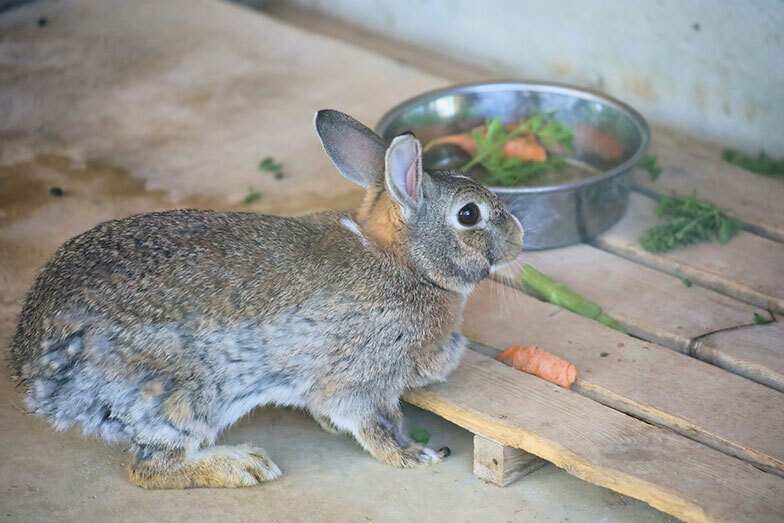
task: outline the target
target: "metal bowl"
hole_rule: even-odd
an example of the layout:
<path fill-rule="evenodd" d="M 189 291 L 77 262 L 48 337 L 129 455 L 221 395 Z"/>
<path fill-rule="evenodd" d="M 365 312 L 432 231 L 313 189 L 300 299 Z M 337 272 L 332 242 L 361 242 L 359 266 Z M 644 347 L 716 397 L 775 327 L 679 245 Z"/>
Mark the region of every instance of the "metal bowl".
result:
<path fill-rule="evenodd" d="M 528 187 L 488 187 L 504 200 L 510 210 L 524 225 L 524 250 L 551 248 L 588 240 L 606 230 L 620 219 L 626 210 L 633 168 L 645 156 L 650 140 L 649 129 L 643 117 L 628 105 L 605 95 L 585 89 L 559 84 L 531 82 L 499 82 L 461 85 L 428 92 L 397 105 L 383 116 L 376 127 L 376 132 L 388 142 L 401 133 L 411 131 L 425 144 L 435 138 L 448 134 L 464 132 L 484 123 L 486 118 L 500 117 L 504 123 L 511 123 L 540 112 L 547 112 L 555 120 L 575 129 L 574 152 L 568 155 L 567 162 L 591 171 L 586 177 L 560 184 Z M 450 162 L 440 158 L 436 165 L 425 164 L 425 168 L 441 168 Z"/>

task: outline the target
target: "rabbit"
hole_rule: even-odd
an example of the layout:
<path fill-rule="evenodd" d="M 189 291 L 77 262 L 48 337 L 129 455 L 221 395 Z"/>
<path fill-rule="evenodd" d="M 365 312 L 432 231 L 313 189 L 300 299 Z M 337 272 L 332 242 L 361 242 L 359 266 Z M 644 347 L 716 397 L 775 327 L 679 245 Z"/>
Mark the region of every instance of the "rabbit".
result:
<path fill-rule="evenodd" d="M 522 249 L 523 228 L 493 193 L 457 171 L 423 172 L 421 143 L 411 134 L 398 135 L 389 146 L 369 128 L 339 111 L 317 111 L 314 124 L 327 154 L 344 177 L 366 188 L 365 198 L 356 212 L 321 212 L 296 218 L 251 213 L 187 209 L 141 214 L 102 223 L 64 243 L 42 269 L 26 297 L 10 353 L 16 379 L 26 384 L 26 401 L 32 413 L 49 419 L 57 431 L 80 423 L 84 434 L 129 442 L 134 456 L 127 468 L 131 483 L 146 488 L 236 487 L 257 485 L 282 473 L 262 448 L 214 445 L 218 434 L 256 406 L 273 405 L 305 409 L 327 430 L 349 433 L 378 461 L 401 468 L 437 463 L 450 454 L 447 446 L 437 451 L 413 442 L 406 434 L 399 398 L 406 389 L 441 381 L 456 367 L 467 344 L 460 332 L 464 302 L 474 286 L 495 268 L 513 261 Z"/>

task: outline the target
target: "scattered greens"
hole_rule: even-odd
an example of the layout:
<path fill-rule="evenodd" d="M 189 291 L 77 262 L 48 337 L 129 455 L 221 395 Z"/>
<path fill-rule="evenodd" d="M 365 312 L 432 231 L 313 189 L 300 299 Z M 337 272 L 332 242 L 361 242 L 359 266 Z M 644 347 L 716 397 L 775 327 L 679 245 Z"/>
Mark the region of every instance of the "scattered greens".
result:
<path fill-rule="evenodd" d="M 766 176 L 784 176 L 784 158 L 776 159 L 769 157 L 762 150 L 755 159 L 755 157 L 749 156 L 732 149 L 727 148 L 723 150 L 722 156 L 725 161 L 729 162 L 749 171 Z"/>
<path fill-rule="evenodd" d="M 260 162 L 259 167 L 260 170 L 275 173 L 282 171 L 282 164 L 278 163 L 271 157 L 266 157 Z"/>
<path fill-rule="evenodd" d="M 688 288 L 692 287 L 692 281 L 686 278 L 685 278 L 681 280 L 684 286 L 685 286 Z"/>
<path fill-rule="evenodd" d="M 638 165 L 641 168 L 649 172 L 650 177 L 651 181 L 657 180 L 662 172 L 662 168 L 657 162 L 657 157 L 652 155 L 648 155 L 643 158 Z"/>
<path fill-rule="evenodd" d="M 412 439 L 417 443 L 426 444 L 430 441 L 430 434 L 426 430 L 422 429 L 415 429 L 411 434 Z"/>
<path fill-rule="evenodd" d="M 760 324 L 760 325 L 772 323 L 772 319 L 764 316 L 756 312 L 755 311 L 753 316 L 754 320 L 755 325 L 756 324 Z"/>
<path fill-rule="evenodd" d="M 252 187 L 251 188 L 250 186 L 248 194 L 244 197 L 243 203 L 248 204 L 253 203 L 261 198 L 261 193 L 257 191 Z"/>
<path fill-rule="evenodd" d="M 545 113 L 540 113 L 530 118 L 520 122 L 519 126 L 511 131 L 507 130 L 498 117 L 486 121 L 486 132 L 480 129 L 473 131 L 472 135 L 478 147 L 474 158 L 461 168 L 464 172 L 478 164 L 485 168 L 489 176 L 486 182 L 491 185 L 516 186 L 550 170 L 562 168 L 566 163 L 560 156 L 549 154 L 547 161 L 524 161 L 518 158 L 506 158 L 502 146 L 511 139 L 523 134 L 531 134 L 537 137 L 543 146 L 548 148 L 559 147 L 569 152 L 573 151 L 573 131 L 556 121 L 547 121 Z"/>
<path fill-rule="evenodd" d="M 524 265 L 521 272 L 521 279 L 523 283 L 538 293 L 547 301 L 583 316 L 593 319 L 609 327 L 624 333 L 627 333 L 620 325 L 602 311 L 599 306 L 576 293 L 564 285 L 555 282 L 530 265 Z"/>
<path fill-rule="evenodd" d="M 722 244 L 726 244 L 740 229 L 739 223 L 735 220 L 728 217 L 714 204 L 697 199 L 696 189 L 689 197 L 674 196 L 661 198 L 655 210 L 658 217 L 667 217 L 666 221 L 646 230 L 640 240 L 643 248 L 651 252 L 658 253 L 664 252 L 677 247 L 704 241 L 710 241 L 717 239 Z"/>

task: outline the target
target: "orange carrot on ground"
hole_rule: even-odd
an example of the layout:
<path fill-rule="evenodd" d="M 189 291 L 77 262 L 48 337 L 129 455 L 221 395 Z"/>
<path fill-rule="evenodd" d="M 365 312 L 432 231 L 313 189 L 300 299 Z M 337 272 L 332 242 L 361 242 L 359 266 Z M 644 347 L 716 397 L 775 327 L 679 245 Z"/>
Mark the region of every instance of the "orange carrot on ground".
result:
<path fill-rule="evenodd" d="M 497 360 L 524 372 L 532 374 L 564 388 L 569 388 L 576 378 L 578 372 L 573 364 L 546 351 L 536 345 L 531 345 L 527 347 L 514 346 L 497 356 Z"/>

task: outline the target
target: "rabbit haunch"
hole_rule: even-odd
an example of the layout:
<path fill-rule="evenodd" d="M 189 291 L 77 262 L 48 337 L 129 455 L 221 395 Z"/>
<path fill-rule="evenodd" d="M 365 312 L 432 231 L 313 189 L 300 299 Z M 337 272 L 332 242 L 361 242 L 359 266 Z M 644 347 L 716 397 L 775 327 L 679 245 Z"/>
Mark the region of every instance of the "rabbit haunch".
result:
<path fill-rule="evenodd" d="M 271 404 L 306 408 L 325 429 L 349 432 L 378 460 L 402 468 L 438 461 L 449 454 L 446 448 L 437 452 L 409 440 L 398 402 L 403 390 L 444 379 L 458 363 L 466 344 L 459 331 L 465 295 L 495 266 L 512 260 L 520 250 L 523 231 L 495 196 L 471 180 L 448 172 L 422 172 L 420 143 L 412 136 L 397 137 L 389 147 L 367 128 L 340 112 L 320 111 L 315 124 L 327 152 L 343 175 L 367 188 L 367 197 L 357 213 L 324 212 L 293 219 L 249 213 L 182 210 L 138 215 L 103 223 L 65 243 L 42 270 L 27 296 L 10 352 L 16 373 L 27 385 L 26 401 L 33 412 L 49 419 L 60 431 L 74 424 L 108 441 L 129 440 L 137 452 L 129 471 L 132 483 L 150 488 L 254 485 L 278 476 L 280 471 L 261 448 L 212 446 L 220 431 L 258 405 Z M 461 228 L 453 215 L 469 201 L 484 209 L 480 224 Z"/>

